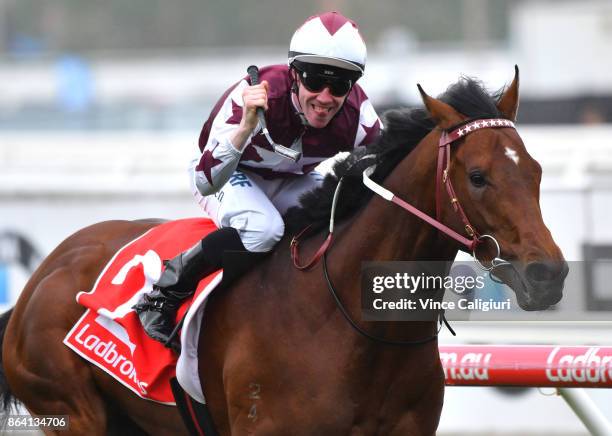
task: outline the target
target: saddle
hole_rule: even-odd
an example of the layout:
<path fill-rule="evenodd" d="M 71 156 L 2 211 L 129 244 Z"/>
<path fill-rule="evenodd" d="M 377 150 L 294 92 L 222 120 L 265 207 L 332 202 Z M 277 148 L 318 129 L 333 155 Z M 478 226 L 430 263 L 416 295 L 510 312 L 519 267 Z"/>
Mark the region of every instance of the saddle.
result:
<path fill-rule="evenodd" d="M 122 247 L 105 267 L 90 291 L 77 294 L 76 300 L 86 311 L 64 339 L 64 344 L 82 357 L 111 375 L 140 397 L 165 404 L 175 404 L 169 382 L 177 373 L 177 366 L 183 368 L 184 376 L 179 376 L 179 380 L 197 377 L 197 363 L 189 362 L 188 359 L 197 359 L 197 344 L 204 306 L 210 293 L 219 286 L 227 287 L 247 270 L 250 262 L 246 261 L 246 253 L 228 252 L 223 264 L 231 267 L 216 272 L 201 280 L 193 297 L 186 300 L 178 311 L 176 322 L 184 318 L 181 340 L 183 351 L 180 358 L 163 344 L 152 339 L 145 333 L 133 307 L 142 294 L 150 291 L 162 272 L 163 260 L 174 257 L 217 228 L 210 219 L 197 218 L 166 222 L 155 227 Z M 189 380 L 187 391 L 202 391 L 198 380 Z"/>

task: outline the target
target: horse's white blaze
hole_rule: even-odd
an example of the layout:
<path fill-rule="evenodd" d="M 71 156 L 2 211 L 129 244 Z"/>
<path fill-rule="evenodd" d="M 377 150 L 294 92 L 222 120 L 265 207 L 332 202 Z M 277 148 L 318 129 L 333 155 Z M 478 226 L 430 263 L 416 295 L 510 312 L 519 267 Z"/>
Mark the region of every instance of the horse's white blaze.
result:
<path fill-rule="evenodd" d="M 517 166 L 519 162 L 519 158 L 517 152 L 509 147 L 505 147 L 505 155 L 510 159 L 511 159 Z"/>

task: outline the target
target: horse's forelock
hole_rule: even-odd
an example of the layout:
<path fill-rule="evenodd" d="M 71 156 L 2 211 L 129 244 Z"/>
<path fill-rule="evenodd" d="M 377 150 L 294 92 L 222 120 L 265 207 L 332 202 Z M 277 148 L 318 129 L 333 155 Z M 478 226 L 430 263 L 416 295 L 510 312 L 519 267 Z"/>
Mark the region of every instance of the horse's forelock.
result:
<path fill-rule="evenodd" d="M 496 104 L 501 94 L 501 90 L 494 93 L 489 93 L 486 89 L 481 81 L 463 75 L 458 82 L 448 87 L 446 91 L 437 98 L 450 105 L 456 110 L 462 114 L 470 118 L 500 118 L 501 114 L 498 109 Z"/>

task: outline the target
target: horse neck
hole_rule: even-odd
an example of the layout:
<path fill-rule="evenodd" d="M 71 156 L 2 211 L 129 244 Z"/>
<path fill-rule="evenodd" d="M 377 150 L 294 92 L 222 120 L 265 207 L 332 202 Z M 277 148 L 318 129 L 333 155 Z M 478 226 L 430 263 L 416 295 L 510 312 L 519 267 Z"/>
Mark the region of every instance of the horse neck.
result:
<path fill-rule="evenodd" d="M 457 252 L 456 246 L 434 228 L 417 217 L 380 197 L 374 196 L 363 210 L 350 221 L 340 226 L 328 257 L 329 276 L 335 279 L 340 297 L 355 320 L 360 320 L 361 303 L 360 294 L 362 261 L 453 260 Z M 400 197 L 431 216 L 435 215 L 435 183 L 437 159 L 437 135 L 430 134 L 391 172 L 382 185 Z M 435 334 L 436 326 L 433 322 L 394 322 L 374 323 L 367 326 L 367 330 L 380 337 L 407 340 L 418 340 Z M 361 341 L 359 347 L 377 347 L 378 343 L 371 341 Z M 345 319 L 340 319 L 339 323 L 346 323 Z M 337 310 L 334 306 L 327 309 Z M 355 335 L 356 342 L 360 335 Z M 410 330 L 405 329 L 408 323 Z"/>
<path fill-rule="evenodd" d="M 354 259 L 383 261 L 396 260 L 448 260 L 455 257 L 457 250 L 449 241 L 434 228 L 414 215 L 375 195 L 363 211 L 345 226 L 342 247 L 335 246 L 334 250 L 345 251 Z M 430 216 L 435 216 L 436 202 L 435 198 L 437 162 L 437 135 L 431 132 L 419 143 L 415 149 L 404 158 L 384 181 L 383 186 L 400 198 L 406 201 Z"/>

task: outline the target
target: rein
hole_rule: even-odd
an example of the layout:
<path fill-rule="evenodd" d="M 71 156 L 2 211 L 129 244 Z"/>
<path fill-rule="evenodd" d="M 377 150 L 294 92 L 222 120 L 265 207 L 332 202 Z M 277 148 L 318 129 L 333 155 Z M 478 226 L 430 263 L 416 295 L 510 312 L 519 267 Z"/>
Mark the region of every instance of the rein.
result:
<path fill-rule="evenodd" d="M 369 333 L 356 324 L 348 312 L 337 293 L 329 275 L 327 264 L 327 253 L 323 253 L 323 269 L 325 278 L 331 295 L 343 316 L 354 329 L 363 336 L 373 341 L 389 345 L 409 346 L 425 344 L 438 338 L 439 328 L 435 335 L 429 336 L 423 339 L 404 341 L 387 339 L 375 336 Z M 442 309 L 439 317 L 440 329 L 443 322 L 444 324 L 455 337 L 456 334 L 448 322 Z"/>
<path fill-rule="evenodd" d="M 486 234 L 481 236 L 470 223 L 457 197 L 449 176 L 450 168 L 450 149 L 453 143 L 472 132 L 486 128 L 516 128 L 514 123 L 506 119 L 493 118 L 489 119 L 477 119 L 442 133 L 439 140 L 436 181 L 436 220 L 400 198 L 370 178 L 376 168 L 375 164 L 363 170 L 363 181 L 364 185 L 381 197 L 396 204 L 439 230 L 464 246 L 471 252 L 474 260 L 479 267 L 486 271 L 491 271 L 497 267 L 511 264 L 507 261 L 500 258 L 501 252 L 500 246 L 494 236 Z M 293 237 L 290 244 L 291 255 L 295 268 L 306 271 L 317 263 L 330 246 L 333 238 L 334 216 L 337 200 L 343 179 L 341 178 L 336 188 L 332 205 L 328 237 L 307 264 L 300 264 L 299 255 L 299 240 L 308 230 L 310 226 L 301 231 L 298 235 Z M 443 188 L 445 188 L 453 208 L 463 222 L 465 230 L 469 237 L 467 238 L 440 222 L 442 206 Z M 490 265 L 486 266 L 477 258 L 476 249 L 485 240 L 490 240 L 496 248 L 497 255 L 490 261 Z M 371 156 L 363 156 L 362 160 Z"/>
<path fill-rule="evenodd" d="M 300 270 L 307 270 L 319 261 L 322 255 L 326 252 L 332 241 L 333 237 L 334 223 L 334 219 L 337 202 L 344 178 L 341 178 L 338 183 L 335 190 L 332 205 L 330 217 L 329 233 L 327 238 L 308 263 L 301 265 L 299 259 L 299 252 L 298 248 L 299 244 L 299 239 L 311 228 L 308 226 L 297 235 L 293 237 L 290 244 L 291 256 L 295 267 Z"/>
<path fill-rule="evenodd" d="M 436 181 L 436 220 L 403 200 L 390 191 L 370 179 L 371 174 L 375 171 L 375 165 L 367 168 L 363 173 L 363 183 L 374 192 L 386 200 L 394 203 L 423 220 L 466 247 L 471 252 L 474 259 L 479 266 L 486 271 L 490 271 L 494 268 L 509 263 L 499 257 L 501 253 L 497 240 L 491 235 L 480 235 L 470 223 L 457 197 L 450 178 L 450 149 L 452 144 L 470 133 L 485 128 L 516 128 L 512 121 L 504 119 L 478 119 L 453 129 L 449 132 L 444 131 L 439 139 Z M 440 222 L 442 206 L 443 184 L 446 189 L 453 209 L 459 216 L 469 237 L 467 238 Z M 486 266 L 478 260 L 476 253 L 476 247 L 486 239 L 491 240 L 497 249 L 497 254 L 491 262 L 491 266 Z"/>
<path fill-rule="evenodd" d="M 449 176 L 450 170 L 450 148 L 453 143 L 474 131 L 486 128 L 516 128 L 512 121 L 504 119 L 477 119 L 452 129 L 448 132 L 443 131 L 439 140 L 436 181 L 436 220 L 432 217 L 398 197 L 392 192 L 375 182 L 370 177 L 376 169 L 376 163 L 363 171 L 363 182 L 365 186 L 386 200 L 392 202 L 426 222 L 466 247 L 472 254 L 474 260 L 480 268 L 490 272 L 491 277 L 494 269 L 504 265 L 512 265 L 507 261 L 500 258 L 501 252 L 500 246 L 494 236 L 486 234 L 481 236 L 471 224 L 458 199 Z M 334 217 L 337 201 L 343 180 L 341 177 L 335 191 L 331 211 L 329 233 L 327 238 L 308 263 L 300 265 L 298 252 L 299 240 L 308 230 L 310 226 L 301 231 L 298 235 L 293 237 L 290 244 L 291 254 L 295 267 L 301 270 L 306 270 L 311 268 L 323 257 L 323 271 L 330 293 L 341 313 L 353 328 L 364 337 L 374 341 L 389 345 L 419 345 L 427 343 L 437 338 L 439 331 L 434 335 L 419 340 L 409 341 L 402 341 L 390 340 L 374 336 L 364 330 L 355 323 L 341 301 L 330 278 L 327 266 L 327 250 L 331 244 L 333 237 Z M 465 237 L 441 222 L 443 186 L 447 193 L 454 211 L 458 214 L 469 237 Z M 476 249 L 486 239 L 491 240 L 497 250 L 497 254 L 490 262 L 490 266 L 486 266 L 477 258 Z M 454 331 L 441 310 L 439 318 L 440 328 L 443 322 L 454 336 Z"/>

